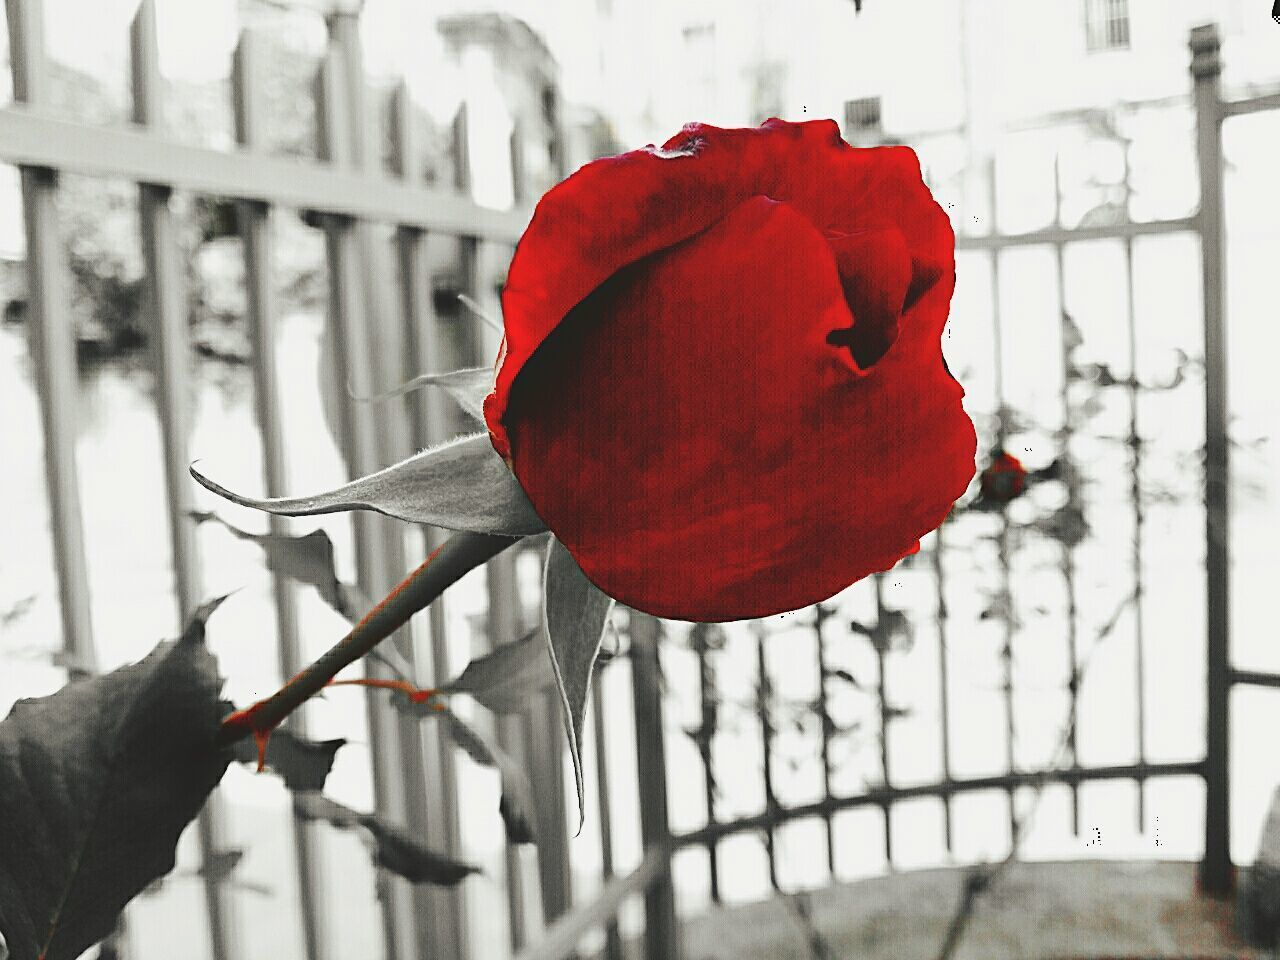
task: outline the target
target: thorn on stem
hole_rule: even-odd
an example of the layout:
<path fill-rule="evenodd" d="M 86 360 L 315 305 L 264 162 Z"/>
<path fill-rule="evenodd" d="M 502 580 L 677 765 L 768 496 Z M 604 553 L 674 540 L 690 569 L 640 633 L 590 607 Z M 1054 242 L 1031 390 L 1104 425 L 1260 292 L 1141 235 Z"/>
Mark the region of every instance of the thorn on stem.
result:
<path fill-rule="evenodd" d="M 402 693 L 407 696 L 410 702 L 416 704 L 428 702 L 439 691 L 435 688 L 420 688 L 404 679 L 362 678 L 332 680 L 325 686 L 361 686 L 373 688 L 388 689 Z M 447 708 L 439 702 L 430 704 L 433 710 L 442 711 Z"/>
<path fill-rule="evenodd" d="M 460 292 L 457 296 L 459 301 L 478 318 L 499 335 L 504 335 L 504 330 L 501 324 L 486 314 L 480 304 L 468 295 Z"/>
<path fill-rule="evenodd" d="M 251 734 L 257 747 L 258 757 L 256 772 L 260 773 L 264 771 L 268 742 L 277 724 L 259 726 L 256 720 L 257 713 L 266 701 L 259 701 L 247 708 L 234 711 L 223 720 L 222 725 L 224 730 L 236 732 L 247 732 Z"/>

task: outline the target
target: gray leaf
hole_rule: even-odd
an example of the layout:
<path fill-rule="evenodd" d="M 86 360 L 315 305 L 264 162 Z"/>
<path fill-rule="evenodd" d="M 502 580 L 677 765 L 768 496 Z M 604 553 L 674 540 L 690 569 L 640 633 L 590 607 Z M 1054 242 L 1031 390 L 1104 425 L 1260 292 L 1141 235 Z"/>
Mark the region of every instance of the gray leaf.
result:
<path fill-rule="evenodd" d="M 337 751 L 348 742 L 343 737 L 317 742 L 306 739 L 284 728 L 273 731 L 266 748 L 266 766 L 282 777 L 287 788 L 294 791 L 317 791 L 322 789 L 335 761 Z M 255 767 L 258 762 L 258 747 L 250 737 L 237 742 L 232 748 L 236 760 Z"/>
<path fill-rule="evenodd" d="M 346 619 L 354 621 L 369 606 L 356 587 L 340 581 L 337 575 L 334 546 L 326 531 L 318 529 L 302 536 L 274 533 L 256 534 L 243 530 L 212 513 L 192 511 L 190 515 L 199 523 L 213 522 L 219 524 L 239 539 L 256 544 L 263 549 L 268 567 L 276 573 L 315 587 L 324 601 Z"/>
<path fill-rule="evenodd" d="M 435 447 L 385 469 L 327 492 L 305 497 L 259 499 L 231 492 L 191 467 L 192 476 L 207 489 L 237 504 L 285 516 L 313 515 L 363 509 L 376 511 L 403 520 L 458 530 L 519 537 L 543 532 L 546 528 L 533 509 L 517 480 L 494 450 L 486 434 L 474 434 Z"/>
<path fill-rule="evenodd" d="M 15 960 L 72 960 L 110 933 L 126 903 L 174 866 L 177 840 L 223 775 L 230 757 L 213 746 L 223 711 L 218 695 L 220 684 L 215 660 L 203 644 L 204 621 L 217 602 L 198 609 L 180 640 L 160 643 L 144 660 L 103 675 L 73 681 L 51 696 L 19 701 L 0 726 L 0 922 Z"/>
<path fill-rule="evenodd" d="M 513 843 L 533 842 L 534 834 L 532 816 L 533 806 L 531 786 L 523 770 L 512 757 L 474 727 L 468 724 L 450 710 L 440 715 L 452 739 L 478 764 L 498 770 L 501 778 L 502 792 L 499 809 L 505 824 L 508 839 Z"/>
<path fill-rule="evenodd" d="M 479 868 L 434 852 L 426 848 L 401 828 L 374 814 L 363 814 L 316 793 L 296 795 L 296 808 L 305 819 L 324 820 L 338 827 L 347 829 L 363 827 L 373 842 L 374 858 L 378 865 L 414 883 L 427 883 L 452 887 L 469 875 L 481 872 Z"/>
<path fill-rule="evenodd" d="M 361 825 L 370 832 L 376 844 L 375 861 L 378 865 L 416 884 L 426 883 L 441 886 L 454 886 L 468 876 L 481 872 L 478 866 L 459 861 L 427 849 L 405 830 L 377 816 L 367 815 L 361 819 Z"/>
<path fill-rule="evenodd" d="M 380 401 L 408 393 L 426 386 L 437 386 L 452 398 L 466 413 L 480 422 L 484 423 L 483 402 L 494 386 L 494 370 L 489 367 L 463 369 L 442 374 L 426 374 L 418 376 L 391 390 L 368 397 L 355 398 L 364 401 Z"/>
<path fill-rule="evenodd" d="M 460 675 L 440 689 L 445 693 L 466 693 L 493 712 L 501 714 L 517 713 L 526 709 L 535 694 L 555 685 L 555 674 L 539 629 L 515 641 L 501 645 L 489 653 L 470 661 Z"/>
<path fill-rule="evenodd" d="M 584 785 L 580 749 L 582 730 L 591 687 L 591 675 L 614 601 L 589 581 L 569 552 L 559 541 L 553 538 L 548 549 L 544 587 L 544 625 L 557 687 L 560 694 L 575 776 L 580 817 L 579 832 L 585 819 Z"/>
<path fill-rule="evenodd" d="M 362 815 L 358 812 L 326 797 L 319 793 L 303 793 L 295 796 L 295 805 L 305 820 L 322 820 L 342 828 L 359 826 Z"/>

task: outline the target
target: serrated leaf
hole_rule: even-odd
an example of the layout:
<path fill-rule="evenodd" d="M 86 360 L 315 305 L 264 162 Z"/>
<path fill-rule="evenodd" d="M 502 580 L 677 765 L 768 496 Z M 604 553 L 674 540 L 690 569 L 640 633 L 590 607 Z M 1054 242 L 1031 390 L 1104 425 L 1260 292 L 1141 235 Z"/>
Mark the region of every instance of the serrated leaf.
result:
<path fill-rule="evenodd" d="M 563 710 L 567 736 L 574 769 L 580 819 L 579 832 L 585 819 L 585 798 L 580 746 L 586 710 L 591 688 L 591 675 L 614 601 L 588 580 L 570 553 L 558 540 L 553 538 L 548 549 L 545 569 L 543 619 L 548 649 Z"/>
<path fill-rule="evenodd" d="M 555 685 L 555 674 L 539 629 L 515 641 L 501 645 L 489 653 L 470 661 L 460 675 L 441 688 L 442 694 L 466 693 L 493 712 L 501 714 L 516 713 L 525 710 L 536 694 Z"/>
<path fill-rule="evenodd" d="M 434 885 L 453 886 L 470 875 L 481 872 L 479 867 L 452 859 L 429 850 L 400 828 L 372 815 L 362 819 L 362 825 L 370 832 L 376 844 L 375 862 L 381 866 L 414 883 L 429 883 Z"/>
<path fill-rule="evenodd" d="M 368 397 L 356 397 L 362 401 L 379 401 L 402 395 L 427 386 L 436 386 L 443 390 L 469 415 L 480 423 L 484 423 L 483 402 L 494 386 L 494 371 L 491 367 L 462 369 L 442 374 L 426 374 L 418 376 L 391 390 Z"/>
<path fill-rule="evenodd" d="M 318 791 L 322 789 L 332 768 L 337 751 L 348 742 L 341 738 L 317 742 L 306 739 L 284 728 L 277 728 L 268 741 L 265 757 L 266 766 L 282 777 L 287 788 L 294 791 Z M 251 738 L 239 740 L 233 747 L 236 760 L 256 767 L 258 762 L 258 747 Z"/>
<path fill-rule="evenodd" d="M 509 841 L 513 843 L 528 843 L 534 840 L 532 789 L 525 772 L 513 758 L 478 730 L 461 719 L 451 710 L 440 715 L 452 740 L 478 764 L 498 770 L 501 780 L 502 790 L 499 807 Z"/>
<path fill-rule="evenodd" d="M 340 828 L 359 827 L 363 814 L 318 793 L 306 793 L 298 796 L 295 801 L 296 807 L 301 815 L 308 820 L 322 820 Z"/>
<path fill-rule="evenodd" d="M 361 827 L 367 831 L 374 845 L 374 858 L 379 865 L 415 883 L 428 883 L 452 887 L 469 875 L 481 872 L 480 868 L 450 858 L 427 849 L 404 831 L 373 814 L 362 814 L 326 797 L 314 793 L 299 795 L 296 807 L 305 818 L 324 820 L 341 828 Z"/>
<path fill-rule="evenodd" d="M 197 872 L 197 875 L 207 878 L 213 882 L 219 884 L 229 881 L 244 858 L 245 851 L 239 847 L 215 852 L 208 858 Z"/>
<path fill-rule="evenodd" d="M 239 539 L 257 544 L 263 550 L 268 568 L 274 572 L 315 588 L 325 602 L 337 612 L 349 620 L 358 618 L 367 605 L 362 603 L 359 589 L 340 580 L 336 571 L 336 557 L 333 543 L 326 531 L 318 529 L 304 535 L 267 533 L 258 534 L 243 530 L 212 513 L 192 511 L 191 516 L 199 523 L 213 522 L 219 524 Z"/>
<path fill-rule="evenodd" d="M 362 509 L 376 511 L 401 520 L 458 530 L 509 536 L 523 536 L 543 532 L 546 528 L 510 470 L 493 448 L 486 433 L 466 436 L 420 453 L 402 462 L 329 491 L 309 496 L 288 498 L 255 498 L 232 492 L 201 474 L 193 465 L 190 469 L 192 476 L 207 489 L 237 504 L 285 516 L 315 515 Z"/>
<path fill-rule="evenodd" d="M 201 608 L 180 640 L 161 642 L 144 660 L 104 675 L 75 681 L 48 697 L 19 701 L 0 726 L 0 920 L 13 960 L 73 960 L 112 931 L 125 904 L 155 880 L 173 870 L 177 840 L 224 774 L 231 755 L 213 746 L 223 712 L 216 661 L 203 644 L 204 621 L 216 603 Z"/>

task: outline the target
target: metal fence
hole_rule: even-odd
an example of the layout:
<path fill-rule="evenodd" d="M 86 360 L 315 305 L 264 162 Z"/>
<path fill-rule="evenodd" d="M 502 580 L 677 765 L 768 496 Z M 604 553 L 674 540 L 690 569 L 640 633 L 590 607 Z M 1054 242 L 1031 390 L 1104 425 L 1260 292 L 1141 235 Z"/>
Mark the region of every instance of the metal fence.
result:
<path fill-rule="evenodd" d="M 1192 93 L 1200 189 L 1199 210 L 1185 218 L 1133 220 L 1126 197 L 1120 213 L 1101 224 L 1066 225 L 1055 167 L 1055 223 L 1024 233 L 960 233 L 957 244 L 966 271 L 988 274 L 994 292 L 1016 251 L 1037 250 L 1052 256 L 1054 282 L 1041 292 L 1045 314 L 1054 313 L 1060 341 L 1061 410 L 1057 428 L 1046 432 L 1057 449 L 1052 473 L 1067 495 L 1061 521 L 1084 523 L 1083 471 L 1071 445 L 1088 431 L 1068 394 L 1081 373 L 1071 360 L 1080 332 L 1067 310 L 1064 258 L 1073 246 L 1110 244 L 1124 278 L 1128 375 L 1106 382 L 1124 393 L 1124 428 L 1112 440 L 1127 454 L 1117 473 L 1128 482 L 1128 528 L 1097 533 L 1108 549 L 1129 560 L 1131 592 L 1111 615 L 1090 626 L 1078 600 L 1080 528 L 1052 530 L 1061 605 L 1057 609 L 1068 668 L 1062 685 L 1068 702 L 1059 761 L 1031 767 L 1016 760 L 1014 645 L 1026 634 L 1011 606 L 1013 524 L 1002 509 L 980 519 L 992 532 L 995 584 L 987 611 L 1002 630 L 1000 693 L 1005 771 L 969 778 L 953 772 L 949 674 L 966 650 L 948 637 L 961 621 L 948 608 L 959 595 L 954 579 L 965 561 L 952 542 L 970 521 L 958 510 L 903 567 L 926 579 L 931 600 L 910 609 L 885 602 L 886 585 L 899 571 L 870 578 L 865 618 L 851 622 L 838 600 L 800 615 L 800 625 L 754 625 L 757 665 L 745 710 L 759 732 L 764 799 L 759 814 L 720 818 L 714 745 L 725 704 L 716 683 L 717 630 L 696 626 L 687 636 L 701 705 L 686 732 L 696 745 L 705 788 L 705 825 L 672 837 L 675 849 L 705 848 L 711 901 L 722 900 L 718 850 L 725 839 L 742 833 L 762 836 L 771 886 L 781 891 L 774 837 L 785 825 L 816 820 L 823 826 L 828 874 L 834 881 L 840 842 L 832 821 L 841 812 L 869 807 L 882 812 L 882 861 L 891 870 L 895 863 L 893 820 L 895 808 L 923 797 L 941 801 L 945 850 L 953 853 L 953 800 L 966 793 L 1007 792 L 1009 842 L 1016 844 L 1026 825 L 1015 809 L 1015 792 L 1056 782 L 1070 790 L 1071 831 L 1081 834 L 1080 787 L 1100 780 L 1134 783 L 1139 824 L 1148 823 L 1145 785 L 1155 779 L 1194 776 L 1204 781 L 1205 805 L 1200 886 L 1209 895 L 1225 895 L 1235 887 L 1230 852 L 1229 707 L 1235 685 L 1280 686 L 1277 674 L 1233 668 L 1229 656 L 1229 451 L 1224 289 L 1227 259 L 1224 233 L 1222 127 L 1227 118 L 1280 108 L 1276 93 L 1227 101 L 1220 94 L 1220 48 L 1216 28 L 1204 25 L 1190 34 Z M 1152 441 L 1140 424 L 1141 394 L 1134 299 L 1134 246 L 1144 238 L 1179 234 L 1197 239 L 1203 297 L 1203 437 L 1197 489 L 1203 491 L 1205 710 L 1204 753 L 1194 760 L 1149 761 L 1149 715 L 1144 703 L 1152 678 L 1150 636 L 1144 636 L 1145 580 L 1144 535 L 1150 498 L 1139 481 Z M 1082 763 L 1077 745 L 1081 687 L 1094 645 L 1113 631 L 1123 608 L 1128 608 L 1133 657 L 1136 762 L 1110 765 Z M 927 782 L 895 783 L 892 731 L 904 718 L 887 689 L 892 672 L 894 635 L 933 622 L 937 686 L 931 699 L 939 722 L 941 777 Z M 801 646 L 816 679 L 799 706 L 815 720 L 810 747 L 819 758 L 821 787 L 818 799 L 793 805 L 779 801 L 777 739 L 790 713 L 772 688 L 769 648 L 773 642 Z M 875 654 L 870 679 L 878 762 L 865 790 L 833 790 L 832 741 L 842 728 L 830 708 L 833 687 L 868 680 L 831 666 L 832 651 L 869 639 Z M 1008 450 L 1018 416 L 1001 382 L 1012 361 L 998 293 L 991 300 L 991 355 L 973 377 L 991 381 L 993 407 L 986 439 L 994 450 Z M 991 166 L 983 220 L 995 224 L 998 198 Z M 733 655 L 750 655 L 744 642 Z M 651 959 L 668 955 L 651 946 Z"/>
<path fill-rule="evenodd" d="M 1065 730 L 1067 762 L 1046 770 L 1020 767 L 1013 752 L 1015 679 L 1009 667 L 1001 685 L 1008 764 L 997 776 L 962 777 L 952 770 L 948 675 L 958 654 L 947 641 L 953 587 L 948 523 L 911 563 L 932 582 L 931 618 L 936 634 L 942 776 L 928 783 L 897 784 L 890 732 L 901 719 L 886 689 L 893 669 L 892 636 L 917 615 L 886 602 L 883 577 L 871 578 L 872 613 L 851 625 L 837 605 L 819 605 L 797 621 L 812 641 L 821 797 L 791 805 L 778 799 L 779 714 L 767 652 L 775 625 L 754 625 L 755 687 L 748 709 L 759 723 L 764 805 L 754 816 L 724 815 L 717 800 L 714 745 L 718 730 L 717 627 L 685 630 L 700 710 L 690 734 L 703 772 L 704 826 L 673 834 L 669 816 L 667 719 L 663 690 L 676 666 L 660 639 L 675 629 L 633 612 L 625 630 L 636 760 L 635 781 L 622 782 L 610 761 L 606 725 L 620 707 L 594 708 L 594 772 L 602 888 L 592 897 L 574 896 L 558 711 L 551 700 L 534 705 L 527 722 L 500 722 L 501 741 L 533 771 L 539 839 L 535 885 L 511 848 L 505 878 L 510 950 L 522 960 L 549 960 L 576 955 L 585 934 L 603 931 L 606 960 L 626 955 L 618 913 L 628 899 L 644 898 L 646 958 L 672 960 L 681 955 L 671 857 L 690 848 L 708 852 L 710 899 L 721 900 L 720 843 L 738 834 L 763 833 L 771 883 L 780 888 L 773 838 L 778 829 L 805 819 L 823 823 L 828 871 L 834 878 L 838 844 L 833 822 L 842 811 L 865 807 L 882 811 L 884 861 L 894 865 L 892 818 L 899 804 L 925 796 L 943 801 L 947 849 L 952 847 L 952 801 L 966 792 L 997 790 L 1009 794 L 1010 835 L 1017 836 L 1014 792 L 1052 780 L 1070 787 L 1117 778 L 1139 784 L 1167 776 L 1201 776 L 1206 788 L 1202 882 L 1207 891 L 1224 894 L 1232 885 L 1228 827 L 1228 706 L 1233 683 L 1280 686 L 1280 676 L 1233 670 L 1228 657 L 1228 483 L 1221 124 L 1228 116 L 1280 108 L 1280 94 L 1226 103 L 1220 98 L 1218 34 L 1206 26 L 1191 37 L 1201 196 L 1198 213 L 1181 219 L 1073 227 L 959 238 L 961 253 L 985 260 L 996 288 L 1005 255 L 1015 248 L 1047 248 L 1057 262 L 1057 304 L 1063 303 L 1063 257 L 1073 244 L 1118 241 L 1131 290 L 1133 241 L 1152 234 L 1185 233 L 1199 238 L 1203 290 L 1207 720 L 1204 757 L 1185 762 L 1148 761 L 1141 702 L 1147 673 L 1141 622 L 1143 499 L 1137 480 L 1142 454 L 1136 376 L 1128 388 L 1132 502 L 1138 762 L 1088 767 L 1076 756 L 1075 721 L 1083 661 L 1076 603 L 1074 541 L 1060 539 L 1071 721 Z M 279 208 L 311 212 L 325 236 L 329 311 L 340 370 L 358 395 L 434 367 L 443 354 L 460 363 L 484 362 L 496 347 L 478 326 L 447 348 L 432 297 L 433 244 L 455 238 L 460 287 L 488 303 L 528 215 L 518 149 L 514 151 L 518 208 L 504 213 L 477 206 L 466 195 L 465 114 L 454 127 L 456 190 L 423 186 L 408 91 L 397 90 L 392 109 L 393 170 L 385 171 L 375 149 L 381 135 L 367 92 L 354 16 L 334 16 L 315 89 L 319 161 L 274 158 L 263 151 L 254 36 L 242 36 L 232 72 L 237 149 L 218 152 L 165 139 L 152 0 L 142 2 L 132 32 L 132 125 L 100 128 L 52 117 L 39 0 L 7 0 L 15 105 L 0 111 L 0 160 L 20 167 L 27 243 L 28 323 L 44 433 L 48 489 L 65 647 L 78 663 L 93 664 L 94 646 L 74 447 L 77 382 L 74 337 L 66 308 L 69 284 L 55 210 L 62 171 L 136 182 L 159 409 L 161 415 L 177 612 L 184 618 L 205 599 L 190 511 L 187 383 L 191 366 L 182 271 L 176 259 L 170 197 L 175 190 L 235 201 L 243 249 L 257 414 L 267 493 L 286 493 L 284 441 L 274 354 L 276 323 L 268 280 L 272 259 L 268 222 Z M 370 698 L 369 724 L 377 808 L 444 852 L 458 851 L 458 800 L 451 751 L 440 737 Z M 839 730 L 830 708 L 831 685 L 854 680 L 830 660 L 833 646 L 857 632 L 873 640 L 879 784 L 851 792 L 837 789 L 832 747 Z M 382 871 L 378 878 L 386 958 L 470 958 L 464 898 L 455 891 L 416 888 Z M 452 424 L 435 400 L 418 398 L 374 417 L 368 405 L 341 402 L 342 450 L 351 473 L 363 473 L 449 435 Z M 384 518 L 353 518 L 360 586 L 381 596 L 407 567 L 405 530 Z M 294 815 L 293 846 L 306 951 L 312 957 L 331 956 L 317 890 L 339 879 L 325 874 L 315 854 L 314 826 Z M 488 643 L 517 638 L 529 614 L 518 600 L 514 555 L 488 565 Z M 204 895 L 213 960 L 236 957 L 243 935 L 220 880 L 205 872 Z M 428 645 L 392 639 L 425 684 L 451 675 L 444 615 L 432 610 Z M 293 588 L 280 576 L 274 584 L 280 674 L 290 676 L 302 666 Z M 617 797 L 634 798 L 643 852 L 637 867 L 616 875 Z M 398 295 L 390 312 L 368 283 L 374 258 L 391 255 L 397 267 Z M 997 597 L 1009 594 L 1011 531 L 1003 515 L 995 514 Z M 215 797 L 199 820 L 199 844 L 206 860 L 219 852 L 222 812 Z M 1073 432 L 1064 371 L 1061 478 L 1076 501 L 1069 442 Z M 991 369 L 1001 412 L 1002 334 L 997 297 Z M 370 224 L 394 226 L 392 250 L 381 249 Z M 1011 651 L 1018 626 L 1007 616 L 1003 644 Z M 992 439 L 1005 446 L 1008 425 L 998 417 Z"/>
<path fill-rule="evenodd" d="M 444 190 L 421 183 L 422 153 L 407 87 L 396 89 L 392 104 L 393 170 L 382 170 L 382 133 L 363 72 L 356 16 L 339 13 L 328 20 L 329 44 L 316 78 L 317 162 L 272 156 L 264 150 L 259 42 L 247 32 L 237 46 L 231 79 L 237 149 L 212 150 L 168 140 L 162 128 L 164 84 L 159 74 L 154 2 L 143 0 L 131 32 L 132 124 L 104 128 L 58 118 L 49 110 L 50 80 L 40 0 L 9 0 L 7 8 L 15 104 L 0 112 L 0 160 L 20 167 L 27 247 L 27 319 L 44 435 L 49 501 L 65 648 L 74 663 L 91 668 L 95 652 L 75 456 L 77 378 L 74 330 L 67 310 L 70 281 L 57 219 L 58 177 L 63 172 L 136 182 L 149 326 L 162 429 L 177 613 L 184 620 L 205 600 L 193 523 L 188 441 L 191 419 L 186 386 L 192 377 L 184 272 L 179 262 L 171 197 L 176 190 L 235 202 L 243 253 L 258 425 L 262 441 L 265 489 L 276 495 L 286 491 L 284 439 L 275 353 L 277 325 L 271 290 L 270 218 L 282 209 L 308 213 L 325 235 L 329 321 L 336 346 L 335 377 L 361 395 L 441 363 L 476 364 L 496 352 L 480 326 L 445 344 L 430 288 L 441 241 L 457 243 L 454 276 L 462 290 L 491 306 L 492 292 L 530 213 L 525 205 L 504 213 L 478 206 L 468 197 L 465 111 L 453 128 L 455 185 Z M 439 850 L 457 854 L 458 826 L 452 751 L 440 738 L 371 699 L 368 717 L 377 808 Z M 462 896 L 379 874 L 386 957 L 467 957 Z M 379 412 L 343 396 L 338 427 L 346 462 L 353 473 L 367 472 L 453 434 L 442 405 L 422 401 Z M 550 917 L 567 909 L 566 822 L 562 777 L 534 776 L 540 819 L 542 904 Z M 359 587 L 373 597 L 385 593 L 406 571 L 404 528 L 377 516 L 354 518 Z M 305 947 L 310 956 L 329 956 L 318 897 L 325 878 L 315 855 L 315 828 L 294 815 L 294 845 Z M 534 723 L 503 733 L 509 749 L 531 751 L 530 769 L 559 770 L 559 712 L 549 701 L 533 711 Z M 494 560 L 488 571 L 491 638 L 510 641 L 523 626 L 514 581 L 514 556 Z M 223 882 L 203 871 L 211 955 L 217 960 L 238 956 L 243 938 Z M 392 640 L 426 683 L 453 675 L 461 665 L 449 663 L 445 621 L 433 610 L 430 648 L 416 650 L 406 633 Z M 302 666 L 293 586 L 281 575 L 275 585 L 280 676 L 290 677 Z M 199 845 L 206 864 L 220 852 L 223 812 L 215 796 L 199 819 Z M 399 295 L 389 310 L 370 281 L 375 257 L 394 257 Z M 521 874 L 513 868 L 509 878 L 512 945 L 520 948 L 526 937 Z M 381 248 L 369 225 L 388 224 L 396 228 L 390 252 Z M 513 159 L 520 162 L 519 136 L 513 138 Z M 519 193 L 525 180 L 518 168 L 513 179 Z M 427 530 L 428 546 L 441 534 Z M 273 532 L 288 529 L 273 518 Z"/>

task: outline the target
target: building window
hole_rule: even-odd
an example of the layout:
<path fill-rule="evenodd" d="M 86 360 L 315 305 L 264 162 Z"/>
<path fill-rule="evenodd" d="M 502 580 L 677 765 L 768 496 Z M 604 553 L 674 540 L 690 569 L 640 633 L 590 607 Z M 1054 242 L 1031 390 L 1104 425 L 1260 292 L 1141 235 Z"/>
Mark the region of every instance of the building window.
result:
<path fill-rule="evenodd" d="M 844 106 L 845 132 L 847 138 L 858 144 L 877 141 L 882 132 L 881 111 L 881 99 L 877 97 L 868 97 L 847 101 Z"/>
<path fill-rule="evenodd" d="M 1091 52 L 1128 49 L 1130 42 L 1129 12 L 1127 0 L 1084 0 L 1084 14 L 1086 41 L 1086 49 Z"/>

